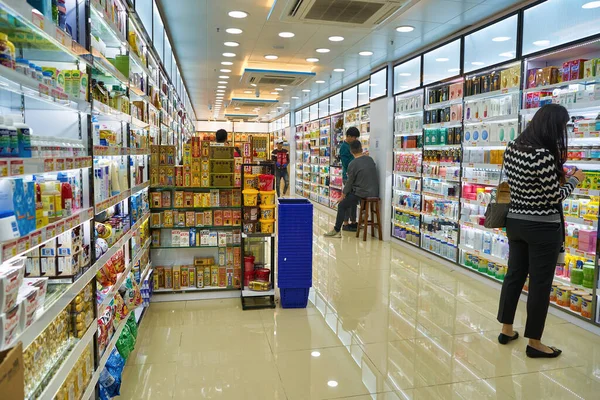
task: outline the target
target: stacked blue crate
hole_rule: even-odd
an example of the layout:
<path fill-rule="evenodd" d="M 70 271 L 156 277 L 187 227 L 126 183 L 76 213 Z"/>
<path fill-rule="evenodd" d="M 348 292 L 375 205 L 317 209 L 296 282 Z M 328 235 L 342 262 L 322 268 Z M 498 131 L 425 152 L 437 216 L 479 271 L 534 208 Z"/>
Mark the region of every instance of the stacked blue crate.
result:
<path fill-rule="evenodd" d="M 278 285 L 281 295 L 281 304 L 283 308 L 303 308 L 307 305 L 309 290 L 312 285 L 312 247 L 313 225 L 313 205 L 307 199 L 278 199 L 278 228 L 277 232 L 278 240 Z"/>

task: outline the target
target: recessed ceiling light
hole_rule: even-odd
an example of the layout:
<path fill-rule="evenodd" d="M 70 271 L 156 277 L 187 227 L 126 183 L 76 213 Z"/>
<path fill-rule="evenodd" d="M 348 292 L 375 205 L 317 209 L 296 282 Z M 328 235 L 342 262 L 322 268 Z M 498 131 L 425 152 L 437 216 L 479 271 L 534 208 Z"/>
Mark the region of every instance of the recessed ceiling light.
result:
<path fill-rule="evenodd" d="M 313 63 L 315 62 L 318 62 L 319 60 L 318 58 L 310 57 L 305 59 L 307 60 L 305 61 Z"/>
<path fill-rule="evenodd" d="M 230 28 L 226 29 L 226 32 L 230 34 L 235 34 L 235 35 L 243 33 L 243 31 L 241 29 L 237 28 Z"/>
<path fill-rule="evenodd" d="M 453 69 L 448 69 L 448 72 L 460 72 L 460 68 L 451 68 Z"/>
<path fill-rule="evenodd" d="M 449 61 L 449 58 L 442 57 L 440 58 L 436 58 L 436 60 L 434 61 L 441 62 L 445 62 Z"/>
<path fill-rule="evenodd" d="M 403 72 L 404 73 L 400 73 L 397 75 L 405 77 L 411 76 L 411 73 Z"/>
<path fill-rule="evenodd" d="M 256 87 L 257 85 L 253 83 L 249 84 L 253 87 Z"/>
<path fill-rule="evenodd" d="M 216 87 L 219 89 L 226 89 L 226 86 L 222 85 Z"/>
<path fill-rule="evenodd" d="M 224 61 L 220 63 L 222 64 L 220 65 L 229 66 L 233 65 L 233 62 L 228 61 Z"/>
<path fill-rule="evenodd" d="M 292 96 L 291 99 L 292 99 L 296 100 L 300 98 L 296 96 Z"/>
<path fill-rule="evenodd" d="M 221 54 L 225 57 L 231 58 L 236 56 L 236 54 L 235 53 L 231 53 L 228 52 Z"/>
<path fill-rule="evenodd" d="M 218 76 L 219 79 L 229 79 L 229 76 L 223 75 Z"/>
<path fill-rule="evenodd" d="M 496 37 L 492 38 L 492 41 L 497 42 L 502 42 L 507 41 L 511 39 L 510 37 L 502 36 L 498 36 L 500 37 Z"/>
<path fill-rule="evenodd" d="M 280 32 L 279 35 L 280 37 L 285 38 L 291 38 L 295 36 L 295 34 L 291 32 Z"/>
<path fill-rule="evenodd" d="M 587 3 L 586 3 L 582 5 L 582 8 L 585 9 L 590 9 L 599 8 L 600 6 L 600 1 L 592 1 Z"/>
<path fill-rule="evenodd" d="M 221 89 L 217 89 L 216 92 L 219 93 L 225 93 L 225 90 Z"/>
<path fill-rule="evenodd" d="M 327 382 L 327 385 L 330 387 L 336 387 L 338 386 L 338 382 L 333 380 L 331 380 Z"/>
<path fill-rule="evenodd" d="M 510 58 L 514 57 L 514 56 L 513 52 L 502 52 L 504 53 L 500 53 L 499 56 L 504 57 Z"/>
<path fill-rule="evenodd" d="M 363 51 L 359 52 L 359 55 L 362 56 L 369 56 L 373 55 L 373 52 L 369 51 Z"/>
<path fill-rule="evenodd" d="M 540 47 L 545 47 L 549 45 L 550 43 L 550 41 L 548 40 L 538 40 L 533 42 L 533 45 Z"/>
<path fill-rule="evenodd" d="M 412 32 L 415 28 L 412 26 L 407 25 L 403 25 L 396 28 L 396 31 L 403 33 L 405 33 Z"/>
<path fill-rule="evenodd" d="M 225 81 L 219 81 L 216 83 L 221 84 L 226 84 L 229 82 Z"/>
<path fill-rule="evenodd" d="M 275 91 L 282 91 L 285 89 L 281 88 L 275 88 Z"/>
<path fill-rule="evenodd" d="M 326 48 L 319 48 L 315 50 L 316 52 L 321 53 L 329 53 L 330 51 L 330 49 Z"/>
<path fill-rule="evenodd" d="M 325 81 L 323 80 L 318 80 L 316 81 L 315 82 L 315 83 L 320 84 L 325 83 Z"/>
<path fill-rule="evenodd" d="M 282 104 L 287 105 L 291 104 L 289 103 L 291 102 L 285 102 Z"/>
<path fill-rule="evenodd" d="M 234 110 L 240 110 L 240 107 L 235 107 Z"/>
<path fill-rule="evenodd" d="M 243 11 L 230 11 L 228 14 L 230 17 L 239 19 L 246 18 L 248 15 L 249 14 Z"/>
<path fill-rule="evenodd" d="M 242 93 L 246 94 L 250 94 L 254 92 L 250 90 L 246 90 Z"/>
<path fill-rule="evenodd" d="M 224 45 L 228 47 L 238 47 L 240 43 L 232 41 L 226 41 L 228 42 L 224 42 Z"/>
<path fill-rule="evenodd" d="M 336 68 L 332 71 L 337 72 L 343 72 L 346 70 L 343 68 Z"/>
<path fill-rule="evenodd" d="M 267 54 L 269 55 L 265 55 L 264 58 L 270 60 L 277 60 L 278 58 L 278 56 L 277 55 Z"/>
<path fill-rule="evenodd" d="M 344 37 L 340 36 L 331 36 L 330 38 L 329 36 L 329 41 L 335 42 L 339 42 L 344 40 Z"/>
<path fill-rule="evenodd" d="M 472 64 L 471 65 L 477 66 L 481 66 L 486 64 L 483 62 L 475 61 L 470 63 Z"/>
<path fill-rule="evenodd" d="M 276 92 L 272 92 L 269 94 L 275 95 L 279 95 L 279 93 L 275 91 Z"/>
<path fill-rule="evenodd" d="M 301 91 L 307 93 L 310 92 L 312 91 L 309 89 L 304 89 Z"/>

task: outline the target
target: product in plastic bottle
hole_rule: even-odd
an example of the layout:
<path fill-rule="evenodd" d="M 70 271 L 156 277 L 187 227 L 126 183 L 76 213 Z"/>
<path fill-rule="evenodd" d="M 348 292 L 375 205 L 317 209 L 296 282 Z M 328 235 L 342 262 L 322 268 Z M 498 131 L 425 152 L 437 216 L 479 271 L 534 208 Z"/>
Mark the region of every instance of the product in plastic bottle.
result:
<path fill-rule="evenodd" d="M 13 124 L 13 119 L 7 116 L 4 120 L 5 125 L 8 132 L 9 139 L 7 152 L 10 157 L 19 157 L 18 135 L 16 127 Z"/>
<path fill-rule="evenodd" d="M 15 49 L 13 44 L 8 40 L 8 36 L 4 33 L 0 32 L 0 64 L 8 68 L 14 69 L 15 57 Z"/>
<path fill-rule="evenodd" d="M 29 126 L 24 123 L 20 121 L 20 119 L 15 118 L 13 124 L 16 129 L 17 133 L 17 141 L 18 155 L 19 157 L 28 158 L 32 157 L 31 144 L 31 130 Z"/>
<path fill-rule="evenodd" d="M 4 117 L 0 115 L 0 157 L 6 157 L 10 156 L 10 132 L 8 128 L 4 123 Z"/>

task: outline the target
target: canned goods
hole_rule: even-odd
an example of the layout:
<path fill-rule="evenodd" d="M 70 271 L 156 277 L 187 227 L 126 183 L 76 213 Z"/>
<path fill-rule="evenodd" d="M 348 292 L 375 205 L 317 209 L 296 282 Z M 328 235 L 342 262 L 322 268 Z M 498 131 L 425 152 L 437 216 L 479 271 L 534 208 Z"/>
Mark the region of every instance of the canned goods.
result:
<path fill-rule="evenodd" d="M 570 299 L 571 293 L 573 290 L 573 288 L 569 286 L 560 286 L 557 288 L 556 303 L 561 306 L 568 307 L 570 306 Z"/>
<path fill-rule="evenodd" d="M 586 318 L 591 318 L 592 316 L 592 296 L 590 295 L 586 295 L 582 297 L 581 311 L 581 315 Z"/>
<path fill-rule="evenodd" d="M 577 312 L 581 312 L 581 309 L 583 298 L 587 293 L 588 292 L 578 291 L 574 291 L 571 293 L 570 300 L 570 309 L 573 311 Z"/>
<path fill-rule="evenodd" d="M 557 298 L 557 293 L 558 283 L 554 282 L 552 284 L 550 295 L 550 301 L 552 302 L 556 302 Z"/>

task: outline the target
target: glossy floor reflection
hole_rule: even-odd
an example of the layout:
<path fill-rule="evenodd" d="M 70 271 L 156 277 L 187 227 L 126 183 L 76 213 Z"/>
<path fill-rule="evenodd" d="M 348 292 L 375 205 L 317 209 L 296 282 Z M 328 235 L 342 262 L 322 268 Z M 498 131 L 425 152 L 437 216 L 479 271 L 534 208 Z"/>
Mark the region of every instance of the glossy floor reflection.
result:
<path fill-rule="evenodd" d="M 391 244 L 374 240 L 358 241 L 351 234 L 339 239 L 324 239 L 321 234 L 331 228 L 333 217 L 315 210 L 313 287 L 308 308 L 298 310 L 280 309 L 243 312 L 238 299 L 166 303 L 153 303 L 142 323 L 136 348 L 129 359 L 123 375 L 122 399 L 339 399 L 593 399 L 600 398 L 600 338 L 553 315 L 548 316 L 545 341 L 562 349 L 564 354 L 555 360 L 530 360 L 525 355 L 525 339 L 504 347 L 496 342 L 499 325 L 495 320 L 499 291 L 472 278 Z M 521 303 L 515 323 L 521 332 L 525 321 L 525 305 Z"/>

